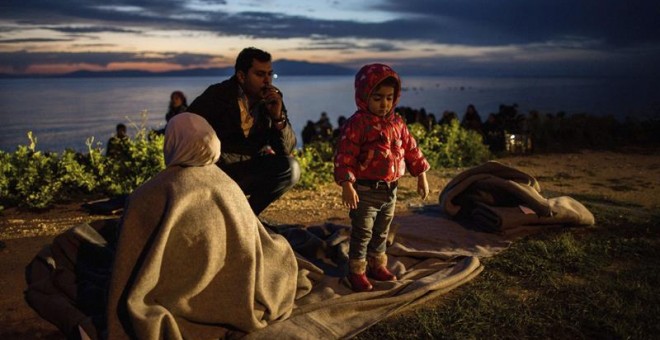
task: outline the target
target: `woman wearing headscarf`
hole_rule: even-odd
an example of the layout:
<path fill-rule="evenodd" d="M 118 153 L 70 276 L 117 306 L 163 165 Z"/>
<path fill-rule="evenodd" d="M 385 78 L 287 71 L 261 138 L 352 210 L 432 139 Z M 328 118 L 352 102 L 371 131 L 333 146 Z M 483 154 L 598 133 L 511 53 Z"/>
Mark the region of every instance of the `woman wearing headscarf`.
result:
<path fill-rule="evenodd" d="M 269 322 L 286 318 L 291 314 L 296 290 L 297 265 L 292 249 L 283 237 L 269 234 L 254 214 L 238 185 L 214 164 L 220 156 L 220 143 L 214 131 L 203 117 L 189 113 L 181 113 L 172 118 L 166 127 L 164 150 L 166 169 L 142 185 L 129 197 L 120 226 L 119 237 L 109 290 L 108 313 L 108 338 L 156 338 L 189 339 L 220 338 L 233 331 L 249 332 L 266 326 Z"/>

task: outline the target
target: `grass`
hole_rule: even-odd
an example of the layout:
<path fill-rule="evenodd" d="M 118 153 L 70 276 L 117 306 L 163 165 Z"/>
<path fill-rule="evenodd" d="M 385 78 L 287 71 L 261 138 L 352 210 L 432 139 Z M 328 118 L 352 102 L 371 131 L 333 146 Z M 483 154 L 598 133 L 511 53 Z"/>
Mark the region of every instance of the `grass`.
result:
<path fill-rule="evenodd" d="M 443 339 L 517 338 L 588 339 L 648 339 L 660 337 L 660 237 L 660 216 L 657 212 L 615 202 L 584 198 L 583 203 L 596 215 L 597 223 L 594 227 L 549 231 L 517 242 L 498 256 L 482 260 L 485 270 L 474 280 L 426 305 L 382 321 L 359 335 L 357 339 L 380 339 L 424 338 Z"/>

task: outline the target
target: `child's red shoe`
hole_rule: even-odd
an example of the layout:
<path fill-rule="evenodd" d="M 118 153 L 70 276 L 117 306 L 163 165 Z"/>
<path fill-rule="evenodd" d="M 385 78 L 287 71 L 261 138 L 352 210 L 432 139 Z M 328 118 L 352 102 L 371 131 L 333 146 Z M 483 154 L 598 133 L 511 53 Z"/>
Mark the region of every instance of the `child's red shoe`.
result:
<path fill-rule="evenodd" d="M 396 281 L 397 277 L 388 270 L 386 266 L 387 264 L 387 257 L 385 253 L 381 253 L 379 254 L 370 254 L 368 257 L 368 273 L 369 277 L 379 281 Z"/>
<path fill-rule="evenodd" d="M 351 285 L 351 288 L 356 292 L 363 292 L 370 291 L 374 288 L 373 287 L 366 277 L 365 273 L 359 274 L 349 273 L 348 278 L 349 281 Z"/>
<path fill-rule="evenodd" d="M 383 281 L 396 281 L 397 277 L 393 274 L 384 266 L 380 266 L 380 267 L 373 268 L 369 268 L 368 273 L 369 273 L 369 277 L 373 278 L 374 280 Z"/>
<path fill-rule="evenodd" d="M 351 286 L 354 291 L 359 292 L 371 291 L 373 287 L 369 281 L 366 276 L 366 271 L 367 261 L 363 259 L 350 259 L 349 262 L 349 269 L 348 280 Z"/>

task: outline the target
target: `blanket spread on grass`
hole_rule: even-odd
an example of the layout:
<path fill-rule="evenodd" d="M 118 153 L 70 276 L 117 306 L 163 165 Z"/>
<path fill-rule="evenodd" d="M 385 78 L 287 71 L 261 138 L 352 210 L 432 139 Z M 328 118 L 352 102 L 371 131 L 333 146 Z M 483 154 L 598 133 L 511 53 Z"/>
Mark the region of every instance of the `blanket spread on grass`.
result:
<path fill-rule="evenodd" d="M 224 323 L 212 324 L 216 314 L 232 312 L 236 305 L 218 304 L 219 297 L 208 301 L 211 306 L 205 306 L 207 317 L 194 320 L 172 317 L 180 329 L 190 328 L 188 337 L 201 338 L 189 334 L 207 334 L 210 329 L 225 337 L 265 339 L 279 338 L 322 339 L 346 338 L 355 335 L 388 316 L 436 297 L 471 280 L 482 270 L 478 256 L 490 256 L 509 245 L 509 241 L 499 235 L 469 231 L 449 219 L 442 219 L 436 215 L 431 213 L 398 217 L 399 231 L 390 249 L 389 266 L 401 279 L 396 282 L 374 282 L 374 292 L 354 293 L 346 284 L 341 276 L 347 271 L 344 260 L 349 230 L 347 226 L 328 224 L 302 228 L 298 226 L 280 227 L 280 233 L 291 238 L 293 249 L 301 249 L 293 256 L 297 263 L 297 272 L 291 275 L 295 280 L 296 294 L 294 302 L 286 318 L 269 322 L 267 326 L 246 332 Z M 27 301 L 44 318 L 69 335 L 79 332 L 79 325 L 93 339 L 106 337 L 105 328 L 107 286 L 114 254 L 112 243 L 117 227 L 117 220 L 88 224 L 80 224 L 60 235 L 39 253 L 27 268 L 28 278 Z M 236 280 L 227 280 L 224 284 L 235 285 L 246 284 Z M 178 334 L 157 334 L 166 338 L 179 338 Z M 215 294 L 224 297 L 222 289 Z M 186 281 L 186 276 L 180 276 L 179 280 Z M 271 233 L 272 238 L 282 237 Z M 173 310 L 166 314 L 176 314 Z"/>
<path fill-rule="evenodd" d="M 354 293 L 345 283 L 349 227 L 331 224 L 312 226 L 264 226 L 252 213 L 243 194 L 231 179 L 214 166 L 166 171 L 158 175 L 170 177 L 131 195 L 122 222 L 108 220 L 75 226 L 57 237 L 36 256 L 26 269 L 28 287 L 25 294 L 29 305 L 68 336 L 75 337 L 82 331 L 91 338 L 141 338 L 195 339 L 220 338 L 271 339 L 275 338 L 322 339 L 349 338 L 396 312 L 421 304 L 467 282 L 479 274 L 482 269 L 479 258 L 491 256 L 506 248 L 514 239 L 502 233 L 490 233 L 466 228 L 442 213 L 436 205 L 411 214 L 395 217 L 388 254 L 390 268 L 400 279 L 395 282 L 374 282 L 373 292 Z M 198 190 L 178 190 L 193 183 Z M 158 217 L 149 215 L 160 210 Z M 172 187 L 162 183 L 178 183 Z"/>

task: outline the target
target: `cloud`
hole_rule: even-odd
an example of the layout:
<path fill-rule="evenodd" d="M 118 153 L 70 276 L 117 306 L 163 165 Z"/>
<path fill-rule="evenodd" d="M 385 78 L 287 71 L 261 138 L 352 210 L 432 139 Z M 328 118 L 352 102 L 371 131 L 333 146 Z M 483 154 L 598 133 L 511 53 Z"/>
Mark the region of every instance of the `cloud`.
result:
<path fill-rule="evenodd" d="M 17 52 L 0 53 L 0 64 L 17 72 L 25 71 L 31 65 L 47 63 L 52 64 L 84 64 L 105 67 L 111 64 L 132 63 L 169 63 L 187 66 L 203 65 L 217 59 L 218 55 L 209 55 L 185 53 L 168 53 L 164 54 L 160 53 L 116 53 L 94 52 L 71 53 L 63 52 L 37 52 L 19 51 Z"/>
<path fill-rule="evenodd" d="M 514 65 L 518 64 L 521 70 L 531 70 L 536 66 L 556 72 L 561 68 L 580 71 L 580 64 L 589 70 L 599 67 L 630 69 L 643 68 L 626 64 L 650 66 L 656 73 L 659 68 L 649 61 L 660 57 L 660 26 L 656 23 L 660 13 L 660 0 L 621 1 L 617 0 L 500 0 L 387 0 L 361 2 L 375 11 L 388 14 L 379 21 L 351 20 L 321 15 L 323 7 L 316 9 L 313 16 L 307 16 L 302 12 L 292 16 L 285 6 L 277 13 L 276 1 L 251 2 L 246 11 L 232 10 L 232 4 L 207 0 L 114 0 L 100 4 L 79 0 L 24 0 L 1 2 L 0 11 L 0 47 L 14 51 L 25 46 L 21 43 L 67 42 L 69 37 L 99 37 L 106 32 L 145 37 L 156 31 L 183 31 L 199 35 L 256 39 L 296 39 L 303 42 L 296 49 L 300 51 L 342 51 L 342 56 L 359 58 L 361 53 L 368 53 L 370 58 L 381 55 L 399 64 L 410 63 L 411 67 L 434 69 L 434 60 L 459 70 L 474 70 L 490 67 L 500 70 L 517 70 Z M 218 57 L 192 53 L 38 53 L 22 52 L 0 53 L 0 66 L 12 65 L 12 69 L 25 69 L 27 63 L 51 61 L 103 65 L 114 62 L 167 62 L 184 66 L 200 65 Z M 474 54 L 445 54 L 441 49 L 478 49 Z M 405 51 L 423 52 L 427 57 L 401 59 Z M 39 36 L 43 29 L 63 34 L 50 36 Z M 33 31 L 33 35 L 19 36 L 14 33 L 24 29 Z M 343 2 L 326 2 L 335 7 L 348 6 Z M 86 47 L 110 46 L 101 41 Z M 365 16 L 370 14 L 369 8 L 364 8 Z M 116 48 L 122 48 L 113 39 Z M 185 40 L 181 48 L 185 50 Z"/>
<path fill-rule="evenodd" d="M 133 29 L 129 29 L 106 26 L 46 26 L 42 28 L 65 33 L 79 34 L 98 33 L 142 33 L 142 31 Z"/>
<path fill-rule="evenodd" d="M 447 27 L 462 37 L 464 43 L 520 43 L 562 39 L 569 36 L 577 36 L 589 39 L 599 39 L 608 44 L 619 46 L 660 41 L 660 27 L 657 23 L 660 12 L 660 2 L 653 0 L 625 1 L 613 0 L 585 0 L 581 1 L 559 0 L 522 0 L 500 1 L 480 0 L 462 1 L 440 0 L 409 0 L 405 1 L 387 0 L 379 8 L 385 10 L 423 18 L 435 18 L 446 23 Z"/>
<path fill-rule="evenodd" d="M 185 29 L 209 31 L 221 35 L 241 35 L 266 38 L 307 38 L 311 37 L 385 39 L 404 40 L 408 39 L 423 40 L 441 44 L 490 45 L 522 44 L 577 37 L 593 40 L 601 40 L 606 44 L 619 46 L 660 41 L 660 25 L 656 24 L 660 11 L 660 1 L 650 0 L 628 2 L 617 0 L 589 0 L 579 1 L 557 0 L 516 0 L 502 1 L 480 0 L 461 1 L 449 0 L 384 0 L 373 8 L 390 12 L 395 19 L 378 22 L 363 22 L 333 19 L 319 19 L 297 15 L 288 15 L 285 10 L 280 13 L 262 10 L 257 6 L 246 12 L 231 12 L 226 2 L 164 0 L 116 1 L 100 5 L 75 0 L 53 1 L 25 0 L 0 6 L 0 18 L 34 24 L 54 24 L 67 25 L 52 29 L 70 33 L 117 32 L 134 32 L 128 28 L 117 28 L 117 25 L 155 29 Z M 67 24 L 78 21 L 97 24 L 78 27 Z M 204 7 L 213 4 L 211 10 Z"/>
<path fill-rule="evenodd" d="M 75 39 L 71 38 L 64 39 L 52 38 L 20 38 L 18 39 L 0 39 L 0 44 L 9 44 L 32 43 L 55 42 L 66 42 L 75 41 Z"/>
<path fill-rule="evenodd" d="M 426 38 L 443 43 L 480 44 L 488 43 L 505 44 L 555 39 L 567 36 L 582 36 L 618 44 L 660 40 L 660 25 L 656 24 L 660 9 L 660 2 L 653 0 L 628 2 L 617 0 L 589 0 L 579 1 L 557 0 L 516 0 L 502 1 L 480 0 L 461 1 L 447 0 L 386 0 L 373 8 L 395 13 L 400 19 L 376 23 L 361 23 L 353 21 L 311 19 L 306 17 L 261 11 L 256 5 L 251 12 L 231 13 L 226 7 L 226 2 L 164 0 L 122 1 L 113 1 L 108 4 L 97 5 L 84 1 L 69 0 L 57 1 L 24 0 L 19 2 L 13 1 L 0 6 L 0 18 L 33 22 L 60 22 L 65 18 L 111 23 L 122 22 L 137 25 L 168 27 L 172 25 L 201 29 L 214 29 L 220 34 L 241 34 L 269 37 L 298 37 L 319 34 L 331 37 L 400 38 Z M 213 3 L 213 10 L 203 9 Z"/>

